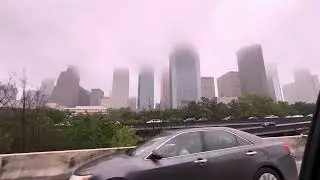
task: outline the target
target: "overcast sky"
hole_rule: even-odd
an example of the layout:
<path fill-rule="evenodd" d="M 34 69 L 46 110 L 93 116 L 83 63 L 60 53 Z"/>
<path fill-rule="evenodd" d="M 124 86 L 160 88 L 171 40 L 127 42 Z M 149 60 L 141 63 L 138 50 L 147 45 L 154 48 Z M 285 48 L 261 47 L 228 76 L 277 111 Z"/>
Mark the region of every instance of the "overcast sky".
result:
<path fill-rule="evenodd" d="M 278 65 L 281 84 L 292 81 L 292 70 L 301 67 L 306 67 L 316 74 L 320 74 L 320 0 L 314 0 L 0 0 L 0 80 L 8 79 L 9 73 L 20 75 L 24 67 L 32 85 L 37 87 L 43 78 L 57 78 L 60 72 L 72 64 L 78 67 L 81 77 L 81 85 L 88 89 L 95 88 L 100 88 L 109 94 L 112 82 L 112 70 L 117 67 L 130 67 L 130 95 L 134 97 L 137 93 L 137 73 L 142 65 L 151 65 L 155 68 L 156 94 L 156 101 L 159 100 L 161 71 L 168 66 L 168 56 L 174 45 L 181 42 L 190 42 L 196 47 L 200 55 L 201 65 L 201 75 L 218 77 L 229 70 L 237 70 L 236 51 L 242 46 L 254 43 L 261 43 L 266 63 L 275 61 Z"/>

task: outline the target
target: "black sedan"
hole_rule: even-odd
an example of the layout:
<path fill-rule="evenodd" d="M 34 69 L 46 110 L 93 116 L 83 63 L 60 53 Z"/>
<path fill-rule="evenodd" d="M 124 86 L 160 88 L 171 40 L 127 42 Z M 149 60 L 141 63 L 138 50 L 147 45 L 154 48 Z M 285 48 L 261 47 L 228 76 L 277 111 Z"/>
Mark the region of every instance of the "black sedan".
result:
<path fill-rule="evenodd" d="M 288 145 L 282 143 L 265 140 L 261 138 L 235 129 L 220 127 L 192 129 L 171 132 L 167 132 L 150 140 L 143 145 L 124 153 L 109 157 L 104 157 L 93 161 L 81 166 L 74 171 L 71 180 L 85 180 L 89 179 L 98 180 L 158 180 L 162 179 L 169 180 L 233 180 L 237 179 L 242 180 L 297 180 L 297 171 L 294 159 Z"/>

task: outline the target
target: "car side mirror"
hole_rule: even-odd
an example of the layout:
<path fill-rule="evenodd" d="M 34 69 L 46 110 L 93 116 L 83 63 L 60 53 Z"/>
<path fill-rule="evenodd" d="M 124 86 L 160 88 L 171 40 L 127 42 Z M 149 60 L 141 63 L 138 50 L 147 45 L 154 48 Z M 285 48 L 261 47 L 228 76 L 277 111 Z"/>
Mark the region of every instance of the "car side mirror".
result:
<path fill-rule="evenodd" d="M 152 152 L 148 158 L 149 159 L 155 162 L 163 158 L 162 157 L 156 150 L 154 151 L 152 151 Z"/>

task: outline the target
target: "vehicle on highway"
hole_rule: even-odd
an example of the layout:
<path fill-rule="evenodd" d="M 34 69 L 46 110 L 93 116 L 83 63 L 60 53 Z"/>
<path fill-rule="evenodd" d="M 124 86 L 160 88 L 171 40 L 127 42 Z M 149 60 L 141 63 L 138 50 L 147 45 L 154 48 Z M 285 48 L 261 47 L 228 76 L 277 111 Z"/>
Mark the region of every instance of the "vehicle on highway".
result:
<path fill-rule="evenodd" d="M 149 124 L 150 123 L 159 123 L 164 122 L 162 120 L 158 119 L 152 119 L 146 122 L 147 123 Z"/>
<path fill-rule="evenodd" d="M 207 121 L 209 120 L 206 118 L 199 118 L 197 121 L 199 122 L 200 120 L 200 122 Z"/>
<path fill-rule="evenodd" d="M 221 120 L 228 121 L 233 119 L 233 117 L 231 116 L 229 116 L 224 118 Z"/>
<path fill-rule="evenodd" d="M 274 122 L 265 122 L 260 125 L 266 128 L 267 127 L 273 126 L 276 126 L 276 123 Z"/>
<path fill-rule="evenodd" d="M 280 117 L 273 115 L 269 115 L 264 117 L 266 119 L 272 119 L 275 118 L 273 119 L 278 118 Z"/>
<path fill-rule="evenodd" d="M 75 180 L 91 179 L 98 180 L 156 180 L 160 179 L 173 180 L 179 179 L 188 180 L 232 180 L 236 179 L 243 180 L 297 180 L 297 174 L 296 164 L 289 146 L 281 142 L 267 140 L 239 130 L 223 127 L 212 127 L 210 128 L 201 128 L 166 132 L 148 141 L 144 144 L 128 151 L 112 156 L 106 156 L 92 161 L 77 168 L 73 173 L 70 179 Z"/>
<path fill-rule="evenodd" d="M 309 114 L 305 117 L 313 117 L 313 114 Z"/>
<path fill-rule="evenodd" d="M 285 116 L 285 118 L 303 118 L 305 116 L 301 115 L 287 115 L 289 116 Z"/>
<path fill-rule="evenodd" d="M 305 116 L 301 115 L 293 115 L 292 118 L 303 118 Z"/>
<path fill-rule="evenodd" d="M 259 118 L 254 116 L 252 117 L 247 118 L 250 120 L 255 120 Z"/>
<path fill-rule="evenodd" d="M 182 121 L 185 122 L 193 122 L 198 120 L 195 118 L 188 118 Z"/>

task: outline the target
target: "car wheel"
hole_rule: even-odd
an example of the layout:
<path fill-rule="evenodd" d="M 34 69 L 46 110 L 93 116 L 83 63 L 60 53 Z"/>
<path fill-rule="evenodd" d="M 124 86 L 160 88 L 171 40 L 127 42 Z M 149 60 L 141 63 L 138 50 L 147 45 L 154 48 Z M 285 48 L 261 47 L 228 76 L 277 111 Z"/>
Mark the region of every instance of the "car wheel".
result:
<path fill-rule="evenodd" d="M 255 180 L 282 180 L 281 176 L 274 170 L 269 168 L 262 168 L 255 174 L 254 179 Z"/>

